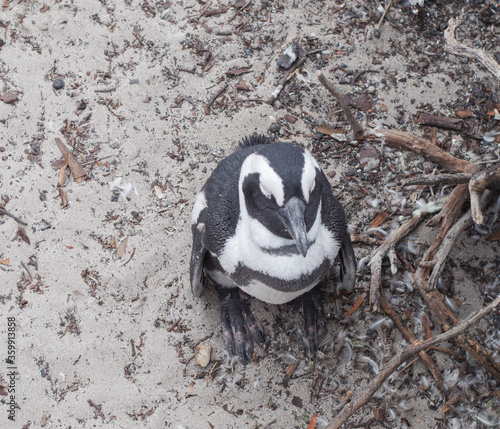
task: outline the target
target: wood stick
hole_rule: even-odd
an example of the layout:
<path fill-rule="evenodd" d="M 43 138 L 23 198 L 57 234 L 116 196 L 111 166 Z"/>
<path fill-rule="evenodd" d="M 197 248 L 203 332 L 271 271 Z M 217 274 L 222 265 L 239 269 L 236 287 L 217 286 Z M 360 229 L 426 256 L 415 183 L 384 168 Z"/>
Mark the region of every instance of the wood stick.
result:
<path fill-rule="evenodd" d="M 461 234 L 464 230 L 472 225 L 472 220 L 471 209 L 465 214 L 463 215 L 459 221 L 455 222 L 452 228 L 448 231 L 441 244 L 435 256 L 435 263 L 428 281 L 427 286 L 428 289 L 435 289 L 437 282 L 449 254 Z M 479 203 L 479 210 L 485 209 L 484 208 L 494 196 L 494 191 L 485 191 Z"/>
<path fill-rule="evenodd" d="M 207 108 L 208 106 L 210 108 L 211 106 L 220 95 L 226 91 L 229 85 L 230 84 L 226 84 L 226 85 L 219 89 L 210 99 L 207 104 Z"/>
<path fill-rule="evenodd" d="M 500 79 L 500 65 L 495 60 L 495 59 L 483 50 L 475 48 L 471 48 L 458 42 L 455 37 L 455 31 L 458 26 L 461 25 L 462 21 L 458 19 L 452 18 L 448 22 L 448 28 L 444 31 L 445 45 L 445 50 L 455 55 L 467 57 L 478 61 L 489 71 L 496 76 L 497 79 Z"/>
<path fill-rule="evenodd" d="M 0 206 L 0 214 L 3 214 L 8 216 L 15 220 L 17 222 L 22 225 L 27 226 L 28 224 L 8 211 L 2 206 Z"/>
<path fill-rule="evenodd" d="M 283 89 L 286 83 L 294 72 L 304 64 L 307 59 L 307 55 L 305 55 L 305 56 L 301 58 L 288 70 L 287 71 L 270 97 L 267 102 L 268 104 L 273 105 L 276 100 Z"/>
<path fill-rule="evenodd" d="M 480 194 L 491 185 L 495 183 L 500 180 L 500 166 L 497 166 L 497 168 L 490 171 L 486 171 L 475 174 L 469 183 L 469 189 L 471 206 L 472 216 L 473 221 L 477 224 L 483 224 L 483 219 L 482 210 L 485 206 L 481 207 L 480 198 Z"/>
<path fill-rule="evenodd" d="M 454 118 L 446 117 L 424 113 L 421 113 L 418 119 L 421 125 L 428 126 L 457 131 L 462 130 L 464 123 L 463 119 L 459 118 Z"/>
<path fill-rule="evenodd" d="M 394 322 L 397 327 L 403 335 L 411 344 L 416 342 L 418 340 L 415 336 L 402 322 L 396 312 L 385 298 L 383 295 L 380 298 L 381 307 L 384 311 Z M 443 391 L 444 378 L 441 372 L 435 363 L 426 352 L 423 350 L 419 352 L 419 356 L 426 365 L 431 373 L 439 389 Z"/>
<path fill-rule="evenodd" d="M 364 129 L 359 123 L 354 116 L 350 108 L 347 100 L 343 93 L 337 88 L 319 71 L 317 76 L 320 83 L 334 96 L 341 106 L 343 110 L 347 120 L 351 126 L 353 131 L 356 138 L 361 138 L 364 134 Z"/>
<path fill-rule="evenodd" d="M 436 238 L 424 255 L 420 264 L 416 272 L 413 276 L 413 282 L 420 294 L 426 302 L 434 319 L 443 326 L 446 331 L 449 327 L 448 320 L 450 320 L 452 326 L 458 322 L 458 318 L 445 302 L 444 298 L 440 292 L 436 289 L 430 289 L 428 286 L 429 273 L 435 264 L 435 258 L 441 244 L 449 230 L 453 225 L 460 213 L 464 202 L 468 194 L 467 185 L 458 185 L 451 194 L 445 206 L 439 215 L 434 217 L 433 221 L 436 223 L 441 222 L 441 227 Z"/>
<path fill-rule="evenodd" d="M 458 173 L 474 173 L 478 170 L 475 165 L 468 161 L 457 158 L 425 139 L 408 132 L 388 129 L 379 129 L 375 130 L 370 130 L 364 137 L 369 138 L 373 138 L 380 142 L 384 141 L 388 146 L 413 152 L 424 155 L 428 159 L 442 166 L 451 172 Z"/>
<path fill-rule="evenodd" d="M 470 179 L 472 178 L 472 174 L 468 173 L 454 173 L 452 174 L 442 174 L 426 176 L 422 176 L 414 177 L 402 180 L 401 183 L 403 186 L 422 185 L 427 185 L 431 186 L 436 185 L 448 185 L 465 184 L 469 183 Z"/>
<path fill-rule="evenodd" d="M 464 334 L 460 334 L 455 341 L 458 345 L 468 352 L 481 366 L 492 375 L 494 376 L 496 380 L 500 382 L 500 363 L 495 360 L 476 340 L 472 338 L 467 338 Z"/>
<path fill-rule="evenodd" d="M 389 0 L 381 17 L 376 28 L 379 32 L 383 21 L 387 14 L 393 3 L 393 0 Z"/>
<path fill-rule="evenodd" d="M 335 418 L 327 424 L 326 429 L 338 429 L 360 408 L 367 403 L 382 384 L 399 366 L 407 360 L 420 352 L 445 341 L 451 340 L 464 332 L 497 307 L 500 303 L 500 296 L 498 296 L 487 306 L 470 316 L 455 327 L 437 336 L 432 339 L 421 342 L 416 342 L 399 351 L 388 363 L 381 368 L 379 372 L 367 386 L 354 394 L 350 403 L 346 404 Z"/>
<path fill-rule="evenodd" d="M 374 311 L 378 311 L 380 302 L 381 276 L 383 258 L 392 245 L 396 244 L 407 234 L 417 226 L 421 219 L 421 215 L 415 215 L 399 227 L 388 236 L 384 242 L 376 251 L 369 263 L 371 269 L 370 292 L 369 302 L 373 307 Z"/>

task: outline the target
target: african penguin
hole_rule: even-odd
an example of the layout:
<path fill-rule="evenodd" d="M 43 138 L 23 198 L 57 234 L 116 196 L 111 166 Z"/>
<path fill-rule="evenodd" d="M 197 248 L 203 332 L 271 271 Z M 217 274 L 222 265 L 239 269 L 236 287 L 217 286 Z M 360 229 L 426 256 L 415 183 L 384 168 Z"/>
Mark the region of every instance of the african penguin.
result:
<path fill-rule="evenodd" d="M 240 149 L 220 162 L 196 198 L 192 214 L 193 243 L 190 267 L 190 277 L 193 294 L 198 298 L 204 290 L 203 275 L 216 287 L 221 303 L 222 331 L 230 356 L 240 356 L 245 366 L 253 355 L 254 341 L 265 343 L 264 328 L 250 310 L 245 300 L 246 294 L 272 304 L 281 304 L 294 301 L 303 312 L 305 327 L 305 347 L 308 354 L 314 358 L 315 347 L 325 333 L 324 313 L 318 283 L 327 276 L 339 255 L 343 287 L 350 290 L 355 286 L 356 262 L 342 206 L 334 196 L 328 180 L 311 154 L 299 145 L 290 143 L 273 143 L 264 136 L 253 135 L 240 142 Z"/>

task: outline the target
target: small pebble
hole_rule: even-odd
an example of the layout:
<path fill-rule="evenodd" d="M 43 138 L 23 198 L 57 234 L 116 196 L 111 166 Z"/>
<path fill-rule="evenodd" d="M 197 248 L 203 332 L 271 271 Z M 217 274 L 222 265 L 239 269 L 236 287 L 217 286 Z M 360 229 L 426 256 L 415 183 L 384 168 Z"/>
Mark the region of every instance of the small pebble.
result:
<path fill-rule="evenodd" d="M 269 128 L 269 132 L 272 133 L 278 133 L 280 131 L 281 127 L 279 124 L 273 123 Z"/>
<path fill-rule="evenodd" d="M 83 100 L 79 103 L 78 108 L 80 110 L 85 110 L 87 106 L 87 105 Z"/>
<path fill-rule="evenodd" d="M 64 88 L 65 84 L 64 80 L 62 79 L 56 79 L 53 83 L 53 88 L 57 90 Z"/>
<path fill-rule="evenodd" d="M 210 360 L 211 352 L 211 345 L 198 345 L 195 352 L 195 363 L 201 366 L 201 367 L 205 367 L 209 364 Z"/>
<path fill-rule="evenodd" d="M 277 61 L 278 66 L 288 70 L 290 68 L 297 58 L 298 54 L 298 47 L 297 43 L 293 43 L 289 48 L 287 48 Z"/>

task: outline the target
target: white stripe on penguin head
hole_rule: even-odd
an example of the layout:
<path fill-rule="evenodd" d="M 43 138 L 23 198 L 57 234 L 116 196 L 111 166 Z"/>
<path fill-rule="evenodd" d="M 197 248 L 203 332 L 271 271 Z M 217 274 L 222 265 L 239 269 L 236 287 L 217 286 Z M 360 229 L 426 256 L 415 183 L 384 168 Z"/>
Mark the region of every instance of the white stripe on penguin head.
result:
<path fill-rule="evenodd" d="M 250 154 L 245 160 L 242 165 L 240 174 L 239 183 L 240 207 L 242 211 L 246 213 L 246 207 L 244 203 L 244 196 L 242 190 L 244 179 L 251 174 L 258 173 L 261 189 L 266 196 L 273 195 L 278 205 L 282 207 L 284 203 L 284 186 L 281 178 L 274 170 L 269 163 L 268 159 L 261 155 L 257 154 Z"/>
<path fill-rule="evenodd" d="M 316 175 L 316 169 L 319 169 L 319 165 L 316 161 L 308 151 L 304 150 L 304 164 L 302 172 L 301 181 L 302 190 L 305 201 L 309 203 L 310 194 L 314 188 Z"/>

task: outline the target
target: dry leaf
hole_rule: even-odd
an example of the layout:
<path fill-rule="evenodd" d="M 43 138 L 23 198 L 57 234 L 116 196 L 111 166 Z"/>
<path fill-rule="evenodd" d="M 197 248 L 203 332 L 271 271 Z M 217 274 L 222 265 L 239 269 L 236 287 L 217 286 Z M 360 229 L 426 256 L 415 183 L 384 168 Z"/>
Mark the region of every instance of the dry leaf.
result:
<path fill-rule="evenodd" d="M 10 266 L 10 260 L 11 259 L 8 258 L 0 260 L 0 264 L 8 266 Z"/>
<path fill-rule="evenodd" d="M 315 413 L 312 418 L 309 424 L 307 429 L 314 429 L 316 428 L 317 414 Z"/>
<path fill-rule="evenodd" d="M 65 207 L 68 205 L 68 198 L 66 193 L 62 187 L 63 186 L 58 185 L 59 193 L 59 194 L 61 198 L 61 204 L 64 208 Z"/>
<path fill-rule="evenodd" d="M 468 111 L 458 111 L 456 115 L 462 119 L 474 116 L 474 114 L 472 112 Z"/>
<path fill-rule="evenodd" d="M 65 154 L 67 155 L 66 156 L 65 159 L 60 169 L 58 184 L 58 186 L 62 186 L 64 181 L 66 167 L 68 166 L 69 152 Z"/>
<path fill-rule="evenodd" d="M 500 240 L 500 230 L 494 232 L 487 237 L 486 236 L 486 241 L 495 241 Z"/>
<path fill-rule="evenodd" d="M 379 227 L 388 216 L 390 214 L 386 211 L 383 212 L 378 214 L 370 224 L 369 226 L 369 230 L 371 228 L 375 228 Z"/>
<path fill-rule="evenodd" d="M 30 240 L 25 231 L 24 228 L 20 227 L 18 229 L 18 234 L 24 242 L 26 242 L 29 246 L 30 244 Z"/>
<path fill-rule="evenodd" d="M 116 250 L 116 256 L 119 258 L 123 257 L 125 255 L 127 247 L 128 239 L 128 237 L 125 237 L 118 245 L 117 249 Z"/>
<path fill-rule="evenodd" d="M 317 130 L 318 132 L 324 134 L 324 135 L 341 134 L 342 132 L 341 130 L 335 129 L 330 127 L 326 125 L 322 125 L 317 128 Z"/>
<path fill-rule="evenodd" d="M 349 317 L 351 315 L 360 307 L 367 295 L 366 293 L 362 293 L 364 294 L 360 295 L 353 307 L 352 307 L 344 317 L 345 318 Z"/>
<path fill-rule="evenodd" d="M 68 163 L 77 183 L 81 183 L 86 175 L 86 171 L 81 165 L 69 151 L 62 141 L 58 138 L 55 139 L 57 145 L 64 157 L 68 153 Z"/>
<path fill-rule="evenodd" d="M 247 66 L 249 67 L 234 67 L 227 71 L 226 74 L 226 75 L 231 76 L 237 76 L 242 74 L 249 73 L 251 70 L 251 66 Z"/>

